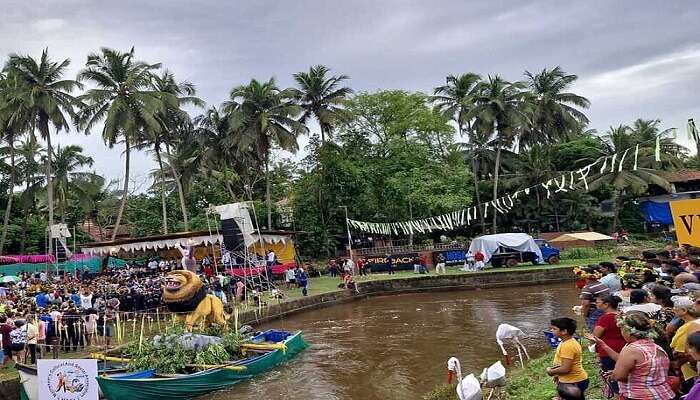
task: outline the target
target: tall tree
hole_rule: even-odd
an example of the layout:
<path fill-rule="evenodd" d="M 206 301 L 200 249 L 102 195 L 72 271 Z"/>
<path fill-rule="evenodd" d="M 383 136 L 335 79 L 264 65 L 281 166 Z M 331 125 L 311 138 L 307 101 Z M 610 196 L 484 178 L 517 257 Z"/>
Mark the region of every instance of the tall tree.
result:
<path fill-rule="evenodd" d="M 1 138 L 7 142 L 7 152 L 10 160 L 9 169 L 8 199 L 4 215 L 2 233 L 0 239 L 0 255 L 4 250 L 4 246 L 6 239 L 8 226 L 14 199 L 14 191 L 16 184 L 16 167 L 15 158 L 16 150 L 15 145 L 20 135 L 29 130 L 30 116 L 21 97 L 21 91 L 17 91 L 17 81 L 11 77 L 7 78 L 2 74 L 0 74 L 0 132 Z"/>
<path fill-rule="evenodd" d="M 309 72 L 299 72 L 293 75 L 298 87 L 290 92 L 303 110 L 299 121 L 306 124 L 312 117 L 316 119 L 320 126 L 322 142 L 332 135 L 335 123 L 344 115 L 343 104 L 353 92 L 351 88 L 342 86 L 343 82 L 350 78 L 346 75 L 335 75 L 327 78 L 330 69 L 323 65 L 317 65 L 309 68 Z"/>
<path fill-rule="evenodd" d="M 176 134 L 180 125 L 189 123 L 189 115 L 181 107 L 187 105 L 191 105 L 200 107 L 204 106 L 204 102 L 195 96 L 196 92 L 195 86 L 189 82 L 177 82 L 173 74 L 167 70 L 153 78 L 153 85 L 155 90 L 175 97 L 178 103 L 176 108 L 168 107 L 157 116 L 163 128 L 159 132 L 147 131 L 143 145 L 152 147 L 154 153 L 159 166 L 160 176 L 160 182 L 161 204 L 163 216 L 163 232 L 168 234 L 167 217 L 167 211 L 165 197 L 165 175 L 161 151 L 161 146 L 165 146 L 167 154 L 170 155 L 170 149 L 178 139 Z M 172 176 L 177 188 L 185 231 L 189 231 L 189 222 L 182 182 L 178 173 L 174 168 L 174 163 L 170 162 Z"/>
<path fill-rule="evenodd" d="M 523 127 L 527 125 L 528 115 L 525 89 L 526 85 L 522 82 L 509 82 L 497 76 L 489 76 L 487 80 L 479 83 L 475 100 L 475 106 L 467 116 L 467 119 L 475 118 L 474 127 L 485 135 L 494 135 L 496 154 L 493 178 L 493 199 L 498 198 L 499 175 L 501 164 L 501 154 L 504 147 L 512 146 L 522 131 Z M 497 213 L 493 213 L 492 221 L 493 233 L 497 233 Z"/>
<path fill-rule="evenodd" d="M 525 146 L 532 146 L 543 143 L 559 141 L 571 138 L 580 130 L 579 128 L 587 125 L 589 121 L 585 114 L 578 109 L 587 109 L 590 105 L 590 101 L 582 96 L 569 92 L 572 84 L 579 78 L 575 75 L 566 73 L 558 66 L 552 69 L 544 69 L 538 73 L 525 72 L 527 87 L 529 91 L 528 101 L 531 107 L 531 123 L 524 130 L 520 142 Z"/>
<path fill-rule="evenodd" d="M 254 79 L 247 85 L 239 86 L 232 89 L 229 100 L 224 105 L 224 110 L 231 115 L 231 128 L 236 137 L 236 141 L 241 148 L 253 147 L 258 154 L 264 165 L 266 184 L 267 228 L 272 229 L 272 207 L 270 173 L 269 169 L 271 152 L 274 145 L 282 149 L 294 152 L 298 149 L 297 136 L 307 130 L 306 126 L 296 120 L 302 109 L 292 101 L 292 90 L 288 89 L 281 90 L 277 86 L 273 77 L 265 82 L 260 82 Z"/>
<path fill-rule="evenodd" d="M 629 126 L 621 125 L 617 127 L 611 127 L 601 140 L 604 145 L 602 155 L 609 157 L 615 154 L 621 155 L 627 149 L 633 150 L 636 145 L 640 144 L 640 151 L 637 170 L 632 169 L 634 157 L 625 157 L 626 168 L 606 168 L 599 177 L 589 183 L 589 190 L 594 190 L 604 185 L 611 185 L 614 191 L 613 202 L 614 210 L 612 230 L 616 232 L 619 221 L 619 213 L 624 201 L 624 194 L 629 193 L 640 195 L 645 192 L 650 184 L 654 184 L 663 188 L 670 193 L 672 189 L 671 185 L 654 166 L 655 162 L 654 157 L 653 143 L 640 143 Z"/>
<path fill-rule="evenodd" d="M 469 158 L 473 174 L 476 201 L 477 205 L 481 203 L 479 187 L 479 179 L 477 171 L 479 170 L 478 143 L 480 138 L 476 137 L 476 131 L 472 129 L 472 118 L 467 118 L 476 105 L 475 100 L 478 93 L 479 84 L 481 81 L 481 76 L 474 73 L 468 73 L 456 76 L 452 75 L 447 76 L 445 85 L 440 86 L 434 89 L 434 94 L 431 98 L 437 109 L 446 116 L 454 120 L 458 128 L 458 132 L 461 137 L 467 134 L 467 147 L 471 149 L 471 153 L 472 157 Z M 479 207 L 477 207 L 483 234 L 486 229 L 484 216 Z"/>
<path fill-rule="evenodd" d="M 78 79 L 89 81 L 95 88 L 88 90 L 81 98 L 85 103 L 80 113 L 80 126 L 88 132 L 99 122 L 104 120 L 102 135 L 104 141 L 110 148 L 121 141 L 125 148 L 125 167 L 122 197 L 112 235 L 111 240 L 115 240 L 117 236 L 128 198 L 130 159 L 131 148 L 142 138 L 145 132 L 162 132 L 162 125 L 157 117 L 169 107 L 177 107 L 178 103 L 175 96 L 155 90 L 152 84 L 154 70 L 160 68 L 160 64 L 150 64 L 134 60 L 134 49 L 124 52 L 106 48 L 102 48 L 99 53 L 93 53 L 89 55 L 84 69 L 79 72 Z"/>
<path fill-rule="evenodd" d="M 56 131 L 69 130 L 68 117 L 76 118 L 74 107 L 80 103 L 71 94 L 74 90 L 83 88 L 81 84 L 75 80 L 63 79 L 70 62 L 67 58 L 59 63 L 50 60 L 47 49 L 42 52 L 41 58 L 37 60 L 29 56 L 11 55 L 5 68 L 9 75 L 17 79 L 17 88 L 20 92 L 19 96 L 32 117 L 32 124 L 38 128 L 42 138 L 46 141 L 47 153 L 45 174 L 47 182 L 48 212 L 49 228 L 54 222 L 54 197 L 51 166 L 52 152 L 50 125 L 53 125 Z M 53 253 L 53 244 L 50 239 L 48 252 Z"/>
<path fill-rule="evenodd" d="M 25 249 L 30 212 L 34 207 L 37 194 L 43 187 L 45 176 L 42 176 L 38 159 L 45 159 L 44 154 L 44 150 L 35 138 L 30 135 L 18 146 L 17 151 L 20 160 L 17 165 L 19 171 L 23 178 L 25 187 L 20 198 L 22 206 L 22 213 L 23 221 L 20 236 L 20 253 L 24 253 Z"/>
<path fill-rule="evenodd" d="M 88 179 L 80 179 L 95 174 L 87 172 L 78 171 L 84 167 L 93 165 L 94 161 L 92 157 L 83 154 L 83 147 L 76 145 L 71 145 L 63 146 L 58 145 L 55 149 L 55 153 L 53 159 L 53 165 L 55 188 L 58 199 L 59 208 L 61 213 L 61 222 L 65 223 L 68 203 L 68 194 L 82 191 L 80 185 L 76 185 L 75 182 L 78 178 L 82 182 Z"/>

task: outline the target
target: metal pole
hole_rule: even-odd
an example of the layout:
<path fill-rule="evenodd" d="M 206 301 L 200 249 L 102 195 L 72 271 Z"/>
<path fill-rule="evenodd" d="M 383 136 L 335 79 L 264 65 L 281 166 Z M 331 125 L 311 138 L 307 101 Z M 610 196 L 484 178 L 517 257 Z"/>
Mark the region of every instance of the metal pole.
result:
<path fill-rule="evenodd" d="M 352 240 L 349 226 L 348 207 L 346 206 L 339 206 L 339 208 L 343 208 L 345 212 L 346 226 L 348 241 L 348 253 L 350 258 L 352 258 Z"/>

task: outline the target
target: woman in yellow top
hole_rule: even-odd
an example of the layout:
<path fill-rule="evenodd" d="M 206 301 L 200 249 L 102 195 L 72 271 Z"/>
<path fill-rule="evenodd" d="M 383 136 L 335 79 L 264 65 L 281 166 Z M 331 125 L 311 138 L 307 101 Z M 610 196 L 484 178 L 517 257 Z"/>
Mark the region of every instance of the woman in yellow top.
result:
<path fill-rule="evenodd" d="M 547 374 L 554 377 L 558 392 L 575 393 L 580 399 L 584 399 L 584 394 L 589 384 L 588 376 L 582 365 L 582 349 L 580 345 L 573 337 L 577 327 L 576 321 L 570 318 L 563 317 L 551 320 L 550 325 L 550 331 L 561 340 L 554 357 L 554 365 L 546 370 Z"/>
<path fill-rule="evenodd" d="M 674 352 L 674 363 L 677 368 L 680 368 L 683 378 L 682 388 L 683 393 L 687 393 L 693 385 L 698 372 L 690 365 L 694 362 L 692 357 L 686 350 L 687 338 L 690 330 L 699 315 L 694 309 L 694 302 L 690 297 L 684 296 L 675 296 L 671 299 L 674 304 L 673 310 L 675 315 L 683 320 L 684 324 L 677 330 L 671 341 L 671 347 Z"/>

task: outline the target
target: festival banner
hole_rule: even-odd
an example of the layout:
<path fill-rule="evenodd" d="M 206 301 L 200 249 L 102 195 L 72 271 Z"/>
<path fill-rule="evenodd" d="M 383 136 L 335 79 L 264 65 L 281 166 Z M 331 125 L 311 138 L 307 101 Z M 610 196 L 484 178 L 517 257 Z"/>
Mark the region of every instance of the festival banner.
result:
<path fill-rule="evenodd" d="M 98 400 L 99 396 L 98 385 L 96 378 L 98 373 L 97 360 L 93 359 L 48 359 L 44 360 L 38 360 L 37 364 L 38 372 L 38 400 Z"/>
<path fill-rule="evenodd" d="M 700 199 L 677 200 L 669 203 L 672 213 L 675 228 L 678 241 L 680 245 L 685 244 L 695 246 L 700 246 Z"/>

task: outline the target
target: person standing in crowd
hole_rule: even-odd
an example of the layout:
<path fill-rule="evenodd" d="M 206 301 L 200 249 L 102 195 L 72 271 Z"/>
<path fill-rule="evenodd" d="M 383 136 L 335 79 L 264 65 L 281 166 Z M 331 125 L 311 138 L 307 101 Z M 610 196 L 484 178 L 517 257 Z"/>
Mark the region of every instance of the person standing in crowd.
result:
<path fill-rule="evenodd" d="M 296 283 L 296 278 L 295 273 L 293 268 L 288 268 L 285 274 L 286 278 L 285 280 L 286 280 L 287 289 L 291 289 Z"/>
<path fill-rule="evenodd" d="M 614 293 L 621 290 L 621 281 L 616 272 L 616 267 L 614 263 L 608 262 L 600 262 L 599 265 L 599 272 L 603 275 L 600 282 L 606 285 L 609 289 L 610 293 Z"/>
<path fill-rule="evenodd" d="M 80 296 L 80 303 L 82 310 L 87 310 L 92 308 L 92 303 L 93 295 L 91 291 L 87 289 L 86 288 Z"/>
<path fill-rule="evenodd" d="M 609 287 L 599 281 L 600 274 L 595 269 L 590 267 L 587 267 L 583 269 L 581 276 L 588 282 L 581 290 L 580 296 L 581 302 L 581 315 L 586 319 L 586 323 L 589 330 L 592 330 L 598 318 L 603 314 L 603 310 L 598 310 L 595 305 L 597 298 L 610 294 Z"/>
<path fill-rule="evenodd" d="M 13 352 L 12 351 L 12 343 L 10 334 L 14 328 L 7 323 L 7 318 L 3 313 L 0 317 L 0 335 L 2 338 L 1 342 L 4 356 L 2 367 L 6 367 L 12 359 Z"/>
<path fill-rule="evenodd" d="M 672 299 L 676 316 L 684 322 L 676 331 L 671 341 L 671 347 L 673 351 L 673 361 L 674 367 L 680 371 L 680 375 L 683 379 L 682 384 L 683 392 L 687 393 L 693 385 L 697 374 L 694 364 L 691 367 L 692 356 L 686 352 L 686 347 L 689 329 L 696 320 L 699 315 L 695 313 L 693 300 L 686 296 L 674 296 Z"/>
<path fill-rule="evenodd" d="M 573 386 L 580 391 L 580 398 L 583 399 L 589 384 L 588 375 L 584 369 L 582 363 L 582 349 L 579 343 L 573 337 L 577 327 L 576 321 L 570 318 L 563 317 L 554 319 L 550 322 L 550 330 L 555 336 L 561 340 L 554 355 L 553 366 L 547 368 L 546 373 L 550 376 L 554 377 L 559 390 L 567 390 L 560 386 Z"/>
<path fill-rule="evenodd" d="M 485 266 L 485 256 L 482 252 L 478 251 L 474 254 L 474 269 L 478 271 L 483 269 Z"/>
<path fill-rule="evenodd" d="M 339 274 L 337 263 L 335 259 L 330 259 L 327 266 L 327 269 L 331 277 L 335 277 Z"/>
<path fill-rule="evenodd" d="M 393 257 L 389 254 L 387 254 L 386 261 L 387 262 L 388 274 L 391 275 L 395 274 L 394 267 L 394 261 Z"/>
<path fill-rule="evenodd" d="M 596 301 L 596 307 L 604 312 L 598 319 L 593 330 L 593 335 L 607 344 L 610 348 L 619 353 L 626 343 L 618 326 L 616 320 L 618 313 L 617 307 L 621 301 L 619 297 L 608 294 L 608 295 L 598 297 Z M 600 362 L 601 370 L 604 372 L 612 371 L 615 366 L 615 362 L 605 351 L 602 346 L 596 345 L 596 349 Z M 611 394 L 619 394 L 619 388 L 616 381 L 607 382 Z"/>
<path fill-rule="evenodd" d="M 624 312 L 636 311 L 640 311 L 645 313 L 651 318 L 655 314 L 661 311 L 662 307 L 660 305 L 650 302 L 650 298 L 649 294 L 646 290 L 642 289 L 633 289 L 630 294 L 630 300 L 631 306 L 624 308 Z"/>
<path fill-rule="evenodd" d="M 360 276 L 366 276 L 365 269 L 365 260 L 362 258 L 358 258 L 356 265 L 357 268 Z"/>
<path fill-rule="evenodd" d="M 645 313 L 632 311 L 624 314 L 618 323 L 627 344 L 619 353 L 610 348 L 605 342 L 593 336 L 588 337 L 603 348 L 608 355 L 616 362 L 615 367 L 610 376 L 614 380 L 618 382 L 622 398 L 632 400 L 670 400 L 675 398 L 675 394 L 668 383 L 669 357 L 663 349 L 653 342 L 660 335 L 655 329 L 652 322 Z"/>
<path fill-rule="evenodd" d="M 266 260 L 267 266 L 271 267 L 271 266 L 275 265 L 276 257 L 275 251 L 271 250 L 267 253 Z"/>
<path fill-rule="evenodd" d="M 26 321 L 19 319 L 14 321 L 15 328 L 10 332 L 11 349 L 16 362 L 24 363 L 25 353 L 25 347 L 27 340 L 27 333 L 24 327 Z"/>
<path fill-rule="evenodd" d="M 436 259 L 436 267 L 435 271 L 436 275 L 441 273 L 439 272 L 446 273 L 445 268 L 445 258 L 444 254 L 440 252 L 440 253 L 437 254 Z"/>
<path fill-rule="evenodd" d="M 421 271 L 421 263 L 419 255 L 416 255 L 413 259 L 414 274 L 419 274 Z"/>
<path fill-rule="evenodd" d="M 34 323 L 32 315 L 26 313 L 25 318 L 25 323 L 24 327 L 26 340 L 27 350 L 29 352 L 30 364 L 36 364 L 36 355 L 38 335 L 38 326 Z"/>
<path fill-rule="evenodd" d="M 296 276 L 296 280 L 301 290 L 303 296 L 307 296 L 308 294 L 308 276 L 304 269 L 300 268 L 299 271 L 298 275 Z"/>
<path fill-rule="evenodd" d="M 242 279 L 238 278 L 236 282 L 236 298 L 239 302 L 243 302 L 245 298 L 245 285 Z"/>
<path fill-rule="evenodd" d="M 695 362 L 700 364 L 700 332 L 696 332 L 689 335 L 687 341 L 687 351 L 689 355 L 691 355 L 694 361 Z M 690 400 L 700 399 L 700 379 L 697 379 L 685 399 Z"/>

